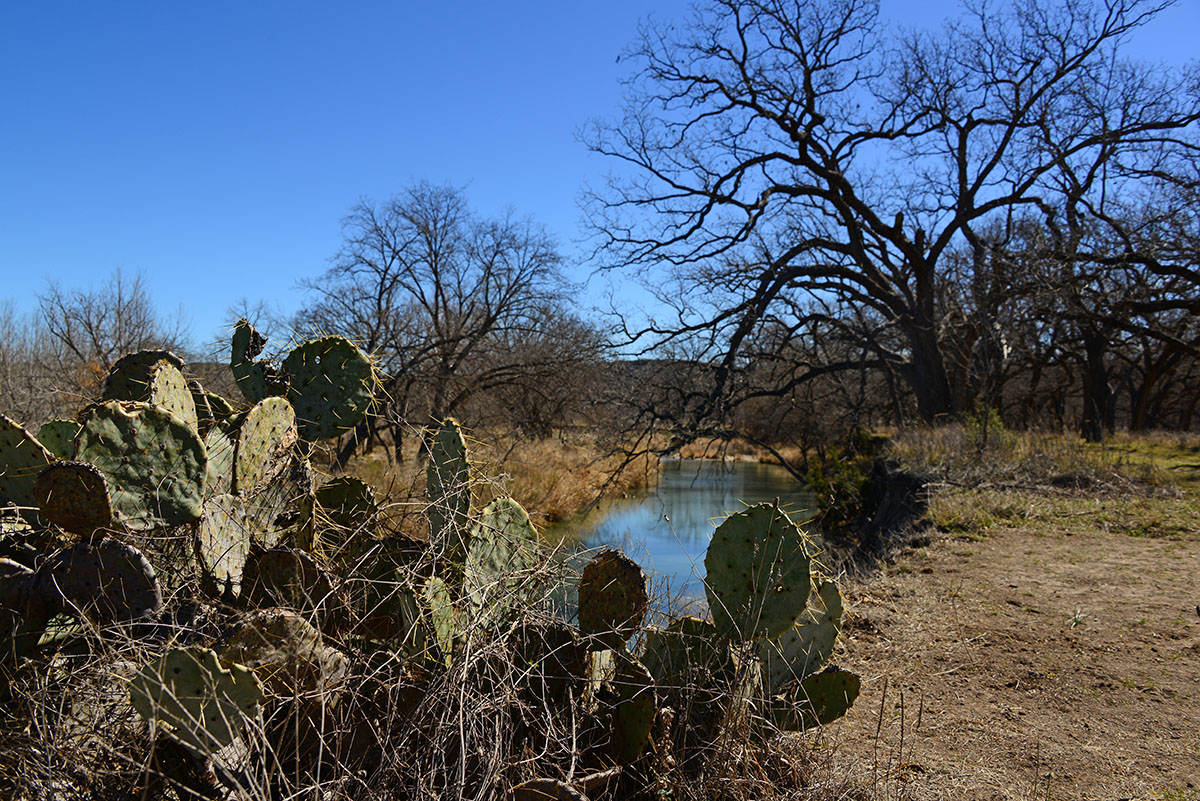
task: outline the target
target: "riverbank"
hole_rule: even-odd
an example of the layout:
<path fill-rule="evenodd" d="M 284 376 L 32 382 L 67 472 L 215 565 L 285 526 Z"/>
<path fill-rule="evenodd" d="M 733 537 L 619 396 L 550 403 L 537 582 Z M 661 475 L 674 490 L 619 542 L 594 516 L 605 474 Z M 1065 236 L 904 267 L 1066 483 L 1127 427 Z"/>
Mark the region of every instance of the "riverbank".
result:
<path fill-rule="evenodd" d="M 862 695 L 852 714 L 819 735 L 816 751 L 836 754 L 836 772 L 879 799 L 1063 799 L 1096 798 L 1193 799 L 1200 797 L 1200 498 L 1200 446 L 1179 438 L 1157 438 L 1078 447 L 1086 457 L 1065 474 L 1060 463 L 1041 465 L 1035 472 L 1072 478 L 1034 484 L 1034 473 L 1015 473 L 1012 459 L 978 472 L 974 487 L 962 472 L 935 485 L 924 529 L 908 548 L 848 590 L 849 607 L 838 662 L 864 676 Z M 1010 454 L 1032 450 L 1033 443 L 1011 442 Z M 1103 466 L 1117 467 L 1104 481 Z"/>

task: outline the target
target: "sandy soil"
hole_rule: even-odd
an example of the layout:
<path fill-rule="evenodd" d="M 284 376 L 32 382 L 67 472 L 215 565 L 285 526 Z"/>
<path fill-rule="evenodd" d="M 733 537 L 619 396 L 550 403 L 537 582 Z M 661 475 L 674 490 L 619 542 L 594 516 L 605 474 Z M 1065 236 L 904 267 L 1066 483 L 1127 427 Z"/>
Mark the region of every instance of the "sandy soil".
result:
<path fill-rule="evenodd" d="M 1070 535 L 1023 529 L 992 529 L 982 541 L 938 539 L 903 554 L 881 574 L 851 591 L 852 608 L 837 661 L 864 676 L 864 688 L 852 715 L 830 728 L 829 740 L 881 798 L 1028 799 L 1200 799 L 1200 520 L 1194 538 L 1148 539 L 1101 531 Z"/>

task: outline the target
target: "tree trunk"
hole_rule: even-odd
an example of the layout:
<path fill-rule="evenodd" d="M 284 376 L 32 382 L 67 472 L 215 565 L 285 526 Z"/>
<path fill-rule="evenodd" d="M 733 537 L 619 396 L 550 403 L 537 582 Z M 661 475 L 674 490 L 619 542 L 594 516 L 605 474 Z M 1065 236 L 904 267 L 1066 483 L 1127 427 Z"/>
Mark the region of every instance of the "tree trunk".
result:
<path fill-rule="evenodd" d="M 1106 339 L 1093 331 L 1088 331 L 1084 336 L 1085 356 L 1083 382 L 1083 410 L 1080 433 L 1083 438 L 1090 442 L 1103 442 L 1105 428 L 1111 429 L 1111 419 L 1112 393 L 1108 378 L 1108 373 L 1104 358 L 1107 344 Z"/>
<path fill-rule="evenodd" d="M 911 349 L 911 359 L 902 372 L 911 386 L 917 399 L 918 413 L 924 422 L 933 423 L 946 420 L 956 414 L 945 366 L 933 325 L 905 325 L 903 329 Z"/>

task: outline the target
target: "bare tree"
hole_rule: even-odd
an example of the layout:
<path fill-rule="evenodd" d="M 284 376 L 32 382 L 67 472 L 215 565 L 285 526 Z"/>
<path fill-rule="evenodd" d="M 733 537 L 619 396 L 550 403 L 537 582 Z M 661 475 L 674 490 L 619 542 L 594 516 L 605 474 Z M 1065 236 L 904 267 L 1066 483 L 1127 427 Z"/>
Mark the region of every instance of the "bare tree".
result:
<path fill-rule="evenodd" d="M 1194 77 L 1129 66 L 1118 54 L 1129 35 L 1172 4 L 1150 0 L 1028 0 L 968 3 L 963 16 L 936 33 L 894 34 L 880 25 L 873 0 L 713 0 L 684 27 L 646 28 L 630 54 L 640 64 L 621 119 L 596 125 L 587 136 L 590 147 L 623 163 L 625 172 L 586 200 L 604 265 L 638 269 L 676 311 L 676 318 L 630 331 L 653 346 L 686 338 L 702 346 L 704 360 L 715 366 L 707 400 L 693 406 L 693 419 L 723 419 L 749 344 L 763 325 L 800 331 L 843 327 L 846 321 L 819 308 L 864 310 L 882 323 L 863 343 L 870 359 L 904 381 L 925 421 L 937 420 L 962 408 L 951 383 L 944 290 L 953 257 L 964 252 L 981 271 L 995 246 L 981 232 L 1037 211 L 1052 223 L 1134 176 L 1168 164 L 1191 148 L 1200 105 Z M 811 364 L 790 376 L 780 392 L 825 374 L 831 365 Z M 1061 253 L 1072 243 L 1068 225 L 1059 225 Z"/>
<path fill-rule="evenodd" d="M 298 327 L 313 326 L 351 336 L 380 360 L 387 400 L 381 419 L 391 423 L 399 451 L 400 422 L 407 419 L 421 424 L 458 413 L 475 395 L 519 386 L 532 393 L 547 382 L 561 381 L 571 365 L 596 358 L 597 338 L 581 334 L 582 324 L 566 311 L 561 259 L 550 237 L 535 223 L 509 215 L 487 220 L 472 214 L 460 189 L 421 182 L 383 203 L 361 202 L 343 222 L 345 241 L 332 266 L 321 278 L 306 283 L 318 300 L 298 316 Z M 357 435 L 369 441 L 374 433 L 368 423 Z"/>

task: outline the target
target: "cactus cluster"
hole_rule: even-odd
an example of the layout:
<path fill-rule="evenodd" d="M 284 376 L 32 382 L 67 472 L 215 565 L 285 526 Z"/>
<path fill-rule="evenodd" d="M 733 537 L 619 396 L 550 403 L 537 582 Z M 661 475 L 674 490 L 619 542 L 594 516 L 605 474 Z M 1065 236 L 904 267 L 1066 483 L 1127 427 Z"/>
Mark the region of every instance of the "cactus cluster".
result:
<path fill-rule="evenodd" d="M 266 341 L 243 320 L 235 328 L 230 366 L 243 400 L 225 400 L 188 377 L 185 362 L 164 350 L 135 353 L 114 364 L 102 397 L 71 420 L 50 421 L 34 434 L 0 416 L 0 679 L 51 652 L 53 621 L 73 618 L 101 636 L 132 638 L 154 656 L 129 673 L 128 702 L 196 776 L 252 742 L 287 743 L 299 761 L 322 758 L 323 747 L 303 751 L 310 733 L 337 706 L 370 731 L 372 710 L 415 712 L 414 689 L 484 669 L 500 644 L 517 681 L 518 707 L 570 721 L 586 780 L 533 780 L 514 787 L 516 798 L 547 790 L 574 799 L 623 771 L 644 770 L 652 751 L 660 760 L 682 726 L 705 741 L 724 724 L 799 729 L 828 722 L 845 713 L 858 692 L 858 677 L 827 666 L 841 626 L 842 604 L 836 585 L 816 572 L 803 533 L 776 507 L 761 504 L 730 517 L 716 530 L 705 561 L 711 621 L 689 616 L 647 629 L 650 600 L 645 572 L 618 550 L 603 550 L 584 566 L 578 588 L 577 623 L 537 613 L 551 608 L 545 554 L 530 516 L 514 499 L 500 496 L 476 508 L 467 440 L 459 423 L 449 419 L 427 435 L 427 542 L 390 524 L 368 484 L 347 475 L 319 482 L 309 462 L 313 440 L 348 431 L 366 414 L 376 382 L 369 358 L 346 340 L 329 336 L 302 344 L 278 364 L 257 360 Z M 210 625 L 184 624 L 163 596 L 212 609 Z M 350 683 L 379 687 L 372 705 L 346 691 Z M 187 543 L 173 561 L 155 562 L 170 543 Z"/>

